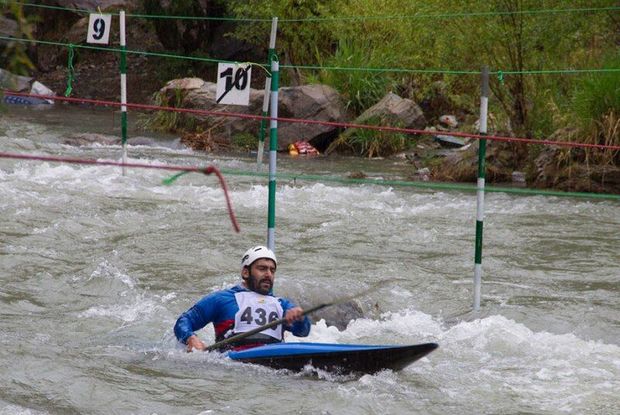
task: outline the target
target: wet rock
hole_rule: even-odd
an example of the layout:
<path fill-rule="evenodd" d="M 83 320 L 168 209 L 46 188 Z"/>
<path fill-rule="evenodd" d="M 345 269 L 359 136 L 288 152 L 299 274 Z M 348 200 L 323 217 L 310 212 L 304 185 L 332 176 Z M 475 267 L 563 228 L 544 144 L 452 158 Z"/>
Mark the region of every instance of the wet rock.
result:
<path fill-rule="evenodd" d="M 364 313 L 360 304 L 356 301 L 350 301 L 345 303 L 336 305 L 322 309 L 312 314 L 311 318 L 314 321 L 324 320 L 328 326 L 334 326 L 340 330 L 345 330 L 350 321 L 364 317 Z M 302 308 L 308 308 L 313 305 L 300 304 Z"/>

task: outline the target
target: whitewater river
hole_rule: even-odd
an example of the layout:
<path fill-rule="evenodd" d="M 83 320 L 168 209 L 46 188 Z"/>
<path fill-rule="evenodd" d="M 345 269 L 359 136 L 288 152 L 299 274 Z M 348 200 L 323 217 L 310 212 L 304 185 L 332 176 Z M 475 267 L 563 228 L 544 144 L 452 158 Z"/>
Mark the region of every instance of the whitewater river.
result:
<path fill-rule="evenodd" d="M 234 173 L 225 175 L 242 232 L 234 233 L 216 177 L 188 173 L 170 186 L 161 185 L 168 172 L 131 168 L 123 178 L 119 168 L 0 159 L 0 414 L 562 414 L 614 414 L 620 412 L 620 210 L 619 201 L 487 193 L 481 312 L 471 313 L 476 199 L 471 192 L 285 179 L 277 182 L 276 247 L 279 263 L 275 293 L 313 306 L 382 283 L 375 291 L 357 300 L 364 313 L 341 330 L 315 319 L 309 341 L 345 343 L 388 344 L 440 343 L 439 349 L 400 372 L 387 371 L 360 377 L 341 377 L 311 371 L 299 374 L 232 362 L 215 353 L 184 353 L 171 332 L 177 316 L 208 292 L 237 283 L 241 254 L 250 246 L 267 242 L 267 179 Z M 46 111 L 12 109 L 0 114 L 0 151 L 119 161 L 121 148 L 116 145 L 76 147 L 63 144 L 64 138 L 79 132 L 117 134 L 119 117 L 107 111 L 63 107 Z M 157 146 L 129 146 L 129 161 L 196 166 L 215 165 L 228 172 L 255 171 L 255 162 L 250 155 L 218 157 L 175 148 L 172 138 L 156 137 Z M 408 168 L 405 163 L 386 160 L 281 159 L 277 165 L 282 172 L 342 177 L 359 169 L 374 177 L 396 178 Z M 199 333 L 206 342 L 214 342 L 211 326 Z"/>

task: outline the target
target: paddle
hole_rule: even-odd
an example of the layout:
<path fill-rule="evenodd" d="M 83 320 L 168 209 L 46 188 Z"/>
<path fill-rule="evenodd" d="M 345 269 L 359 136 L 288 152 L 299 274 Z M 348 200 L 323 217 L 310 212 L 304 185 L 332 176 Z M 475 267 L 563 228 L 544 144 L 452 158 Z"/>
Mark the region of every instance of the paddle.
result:
<path fill-rule="evenodd" d="M 277 326 L 286 322 L 286 318 L 280 318 L 282 319 L 275 320 L 260 327 L 233 336 L 211 345 L 204 349 L 206 351 L 211 351 L 219 348 L 223 346 L 240 340 L 263 331 Z M 328 303 L 323 303 L 307 309 L 302 312 L 302 316 L 310 314 L 327 307 L 341 304 L 362 296 L 370 292 L 375 290 L 378 286 L 387 284 L 383 280 L 382 282 L 375 284 L 369 288 L 356 294 L 338 299 Z M 390 282 L 394 280 L 389 280 Z"/>

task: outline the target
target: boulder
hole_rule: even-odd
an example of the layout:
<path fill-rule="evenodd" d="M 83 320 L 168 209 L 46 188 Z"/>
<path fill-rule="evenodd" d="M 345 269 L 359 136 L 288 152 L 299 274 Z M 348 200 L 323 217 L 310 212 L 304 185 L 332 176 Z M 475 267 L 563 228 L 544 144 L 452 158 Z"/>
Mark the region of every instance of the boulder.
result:
<path fill-rule="evenodd" d="M 418 129 L 423 129 L 426 125 L 426 119 L 421 108 L 413 101 L 409 99 L 400 97 L 394 93 L 390 92 L 376 104 L 367 110 L 354 121 L 361 124 L 373 118 L 378 118 L 382 120 L 384 124 L 405 128 Z"/>
<path fill-rule="evenodd" d="M 364 112 L 355 120 L 354 124 L 389 126 L 398 128 L 421 129 L 426 126 L 426 119 L 420 107 L 413 101 L 390 92 L 376 104 Z M 377 156 L 390 155 L 402 150 L 405 146 L 405 140 L 402 136 L 384 130 L 375 132 L 373 140 L 355 140 L 354 138 L 363 135 L 358 133 L 362 128 L 350 128 L 345 131 L 327 147 L 326 153 L 337 151 L 347 152 L 351 151 L 371 157 Z"/>
<path fill-rule="evenodd" d="M 279 117 L 332 122 L 345 122 L 349 120 L 343 101 L 337 91 L 329 86 L 317 84 L 312 84 L 293 87 L 287 87 L 280 89 L 280 96 Z M 329 137 L 334 138 L 338 135 L 338 127 L 324 124 L 307 124 L 295 122 L 278 122 L 278 143 L 285 147 L 298 140 L 307 141 L 321 148 L 327 147 L 317 140 L 329 141 Z"/>
<path fill-rule="evenodd" d="M 365 317 L 364 311 L 361 305 L 358 301 L 353 300 L 340 304 L 336 304 L 330 307 L 327 307 L 317 311 L 311 315 L 312 321 L 315 322 L 324 319 L 327 326 L 333 326 L 340 330 L 345 330 L 351 321 Z M 305 309 L 312 307 L 315 304 L 312 304 L 301 302 L 300 306 Z"/>
<path fill-rule="evenodd" d="M 279 90 L 278 117 L 337 122 L 347 121 L 346 111 L 341 98 L 333 88 L 323 85 L 305 85 L 297 87 L 286 87 Z M 169 105 L 215 112 L 261 115 L 264 91 L 250 88 L 250 101 L 248 106 L 221 105 L 216 103 L 216 84 L 197 78 L 186 78 L 169 81 L 159 93 Z M 260 120 L 253 118 L 244 118 L 233 116 L 220 116 L 212 114 L 187 114 L 187 116 L 193 118 L 203 130 L 209 130 L 215 136 L 229 140 L 234 136 L 241 133 L 258 134 Z M 315 139 L 331 134 L 337 135 L 337 127 L 322 125 L 280 121 L 278 125 L 278 148 L 287 148 L 289 144 L 301 140 L 311 142 Z"/>
<path fill-rule="evenodd" d="M 26 92 L 30 90 L 33 79 L 34 78 L 22 76 L 16 75 L 10 72 L 0 68 L 0 88 L 12 90 L 18 92 Z"/>

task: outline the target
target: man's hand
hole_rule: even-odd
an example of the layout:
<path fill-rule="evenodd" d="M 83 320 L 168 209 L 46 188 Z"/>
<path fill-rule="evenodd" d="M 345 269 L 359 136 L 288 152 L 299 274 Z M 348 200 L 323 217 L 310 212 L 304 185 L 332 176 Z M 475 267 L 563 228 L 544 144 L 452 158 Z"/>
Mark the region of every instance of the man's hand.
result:
<path fill-rule="evenodd" d="M 187 345 L 187 351 L 188 353 L 192 351 L 194 349 L 202 351 L 203 351 L 208 347 L 195 335 L 193 335 L 188 338 L 186 343 Z"/>
<path fill-rule="evenodd" d="M 301 321 L 303 318 L 303 309 L 300 307 L 296 307 L 289 309 L 285 314 L 284 318 L 286 319 L 288 325 L 292 324 L 296 321 Z"/>

